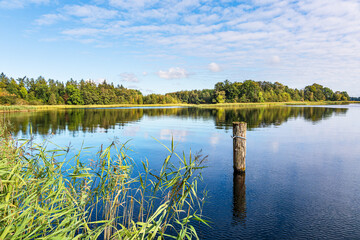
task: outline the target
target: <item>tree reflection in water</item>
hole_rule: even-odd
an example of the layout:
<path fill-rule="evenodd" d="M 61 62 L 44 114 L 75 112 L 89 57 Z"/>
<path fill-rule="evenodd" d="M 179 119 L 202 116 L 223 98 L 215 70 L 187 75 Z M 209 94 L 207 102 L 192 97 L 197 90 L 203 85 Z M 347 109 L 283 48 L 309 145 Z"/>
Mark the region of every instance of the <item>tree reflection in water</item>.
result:
<path fill-rule="evenodd" d="M 248 129 L 267 127 L 273 125 L 280 125 L 292 118 L 303 118 L 309 121 L 316 122 L 330 117 L 334 114 L 346 114 L 348 108 L 309 107 L 271 107 L 249 108 L 217 108 L 213 109 L 193 108 L 138 108 L 116 109 L 73 109 L 57 110 L 34 112 L 4 113 L 6 118 L 10 120 L 12 124 L 12 131 L 17 134 L 18 132 L 27 133 L 31 126 L 34 134 L 46 135 L 50 133 L 57 134 L 64 130 L 73 131 L 94 132 L 99 128 L 106 130 L 124 126 L 129 123 L 139 121 L 144 117 L 171 117 L 210 120 L 214 120 L 216 128 L 229 130 L 232 126 L 232 121 L 244 121 L 248 123 Z"/>

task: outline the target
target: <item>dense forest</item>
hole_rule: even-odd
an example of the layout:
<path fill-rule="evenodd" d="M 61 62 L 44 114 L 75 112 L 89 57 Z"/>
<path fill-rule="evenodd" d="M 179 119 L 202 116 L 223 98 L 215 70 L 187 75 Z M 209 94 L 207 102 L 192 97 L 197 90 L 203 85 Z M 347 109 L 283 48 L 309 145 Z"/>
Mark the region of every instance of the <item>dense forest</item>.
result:
<path fill-rule="evenodd" d="M 249 80 L 242 82 L 231 82 L 227 80 L 223 82 L 216 83 L 213 89 L 182 91 L 172 93 L 143 95 L 139 90 L 128 89 L 121 85 L 114 86 L 114 84 L 104 81 L 98 84 L 90 80 L 86 80 L 76 81 L 71 79 L 65 83 L 51 79 L 47 80 L 41 76 L 36 79 L 24 77 L 16 79 L 7 77 L 3 72 L 0 76 L 0 104 L 19 105 L 39 105 L 43 104 L 56 105 L 65 104 L 69 105 L 122 104 L 163 104 L 186 103 L 194 104 L 209 103 L 265 102 L 313 101 L 348 101 L 350 98 L 347 92 L 334 91 L 329 88 L 323 86 L 315 83 L 300 90 L 294 89 L 277 82 L 274 83 Z"/>

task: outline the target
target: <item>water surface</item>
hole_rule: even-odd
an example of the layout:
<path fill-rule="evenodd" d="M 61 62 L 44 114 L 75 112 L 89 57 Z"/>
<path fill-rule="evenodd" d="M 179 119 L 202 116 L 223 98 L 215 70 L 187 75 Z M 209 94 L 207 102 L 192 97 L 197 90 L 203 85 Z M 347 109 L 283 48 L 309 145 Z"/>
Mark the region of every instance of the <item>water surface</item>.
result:
<path fill-rule="evenodd" d="M 149 159 L 152 169 L 160 166 L 167 151 L 153 137 L 169 146 L 172 136 L 177 144 L 177 152 L 201 151 L 208 156 L 207 168 L 203 170 L 204 181 L 201 187 L 208 189 L 208 198 L 202 213 L 211 221 L 211 227 L 197 226 L 201 239 L 360 239 L 360 146 L 359 105 L 347 105 L 345 106 L 307 106 L 239 109 L 161 108 L 91 109 L 75 109 L 34 112 L 11 113 L 4 116 L 11 121 L 14 134 L 19 138 L 29 137 L 30 128 L 37 142 L 47 138 L 60 146 L 71 146 L 74 150 L 79 149 L 82 144 L 96 147 L 109 144 L 115 139 L 124 142 L 130 139 L 129 147 L 134 150 L 133 157 L 138 161 Z M 247 146 L 247 166 L 246 175 L 233 175 L 232 160 L 232 121 L 248 121 Z"/>

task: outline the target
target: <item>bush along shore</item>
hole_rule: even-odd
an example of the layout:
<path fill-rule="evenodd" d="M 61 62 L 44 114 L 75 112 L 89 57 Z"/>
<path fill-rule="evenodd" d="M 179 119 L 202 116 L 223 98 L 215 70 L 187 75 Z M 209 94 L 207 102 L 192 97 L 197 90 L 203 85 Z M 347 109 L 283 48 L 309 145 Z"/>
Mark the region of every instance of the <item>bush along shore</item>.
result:
<path fill-rule="evenodd" d="M 0 130 L 0 239 L 156 239 L 198 239 L 196 231 L 193 226 L 194 222 L 204 224 L 208 224 L 202 219 L 201 211 L 204 201 L 203 195 L 199 197 L 197 189 L 197 183 L 201 177 L 200 171 L 205 158 L 191 155 L 186 159 L 175 153 L 173 144 L 166 150 L 170 152 L 165 159 L 161 169 L 157 171 L 149 170 L 149 162 L 142 162 L 141 171 L 134 170 L 134 162 L 126 153 L 127 149 L 125 145 L 113 143 L 108 147 L 99 149 L 96 159 L 84 158 L 85 148 L 74 154 L 70 154 L 69 148 L 47 149 L 48 141 L 37 144 L 29 140 L 25 141 L 17 141 L 13 139 L 6 126 L 2 123 Z"/>
<path fill-rule="evenodd" d="M 246 80 L 242 82 L 231 82 L 227 80 L 216 83 L 213 89 L 208 89 L 172 92 L 173 93 L 143 95 L 140 90 L 129 89 L 120 84 L 116 86 L 112 83 L 105 82 L 99 83 L 89 80 L 82 80 L 78 81 L 71 79 L 65 82 L 57 81 L 40 77 L 36 79 L 24 77 L 16 79 L 6 76 L 3 72 L 0 75 L 0 104 L 17 105 L 98 105 L 121 104 L 193 104 L 236 103 L 246 103 L 307 101 L 313 102 L 320 101 L 348 101 L 350 98 L 346 91 L 334 91 L 331 89 L 315 83 L 300 89 L 294 89 L 278 82 L 273 83 L 269 82 L 261 81 Z"/>

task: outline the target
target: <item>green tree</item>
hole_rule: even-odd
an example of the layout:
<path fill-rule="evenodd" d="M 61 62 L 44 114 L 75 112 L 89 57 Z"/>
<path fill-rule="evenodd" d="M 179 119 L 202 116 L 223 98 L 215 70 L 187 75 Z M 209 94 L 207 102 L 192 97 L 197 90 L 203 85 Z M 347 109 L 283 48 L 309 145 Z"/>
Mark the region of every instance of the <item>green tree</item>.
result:
<path fill-rule="evenodd" d="M 6 87 L 6 90 L 11 94 L 15 94 L 13 95 L 19 96 L 19 87 L 16 81 L 14 80 L 16 79 L 11 78 Z"/>
<path fill-rule="evenodd" d="M 328 87 L 324 87 L 323 89 L 323 93 L 325 97 L 325 100 L 333 100 L 334 95 L 333 91 L 329 88 Z"/>
<path fill-rule="evenodd" d="M 43 77 L 40 76 L 35 82 L 34 87 L 35 88 L 34 91 L 36 99 L 38 99 L 42 101 L 43 103 L 47 103 L 49 99 L 50 93 L 48 85 L 46 81 Z"/>
<path fill-rule="evenodd" d="M 81 96 L 80 91 L 77 87 L 71 84 L 70 84 L 66 86 L 66 93 L 68 96 L 68 100 L 67 98 L 66 104 L 73 105 L 80 105 L 84 104 L 83 100 Z"/>
<path fill-rule="evenodd" d="M 56 105 L 57 103 L 57 101 L 55 93 L 51 93 L 50 97 L 49 98 L 48 104 L 51 105 Z"/>
<path fill-rule="evenodd" d="M 0 89 L 3 88 L 1 89 L 6 89 L 6 88 L 9 83 L 9 78 L 3 73 L 1 73 L 0 76 Z"/>
<path fill-rule="evenodd" d="M 250 80 L 245 80 L 247 81 L 244 81 L 240 88 L 240 94 L 241 96 L 245 95 L 246 99 L 247 99 L 251 102 L 260 102 L 261 98 L 260 100 L 259 94 L 261 91 L 261 89 L 258 83 L 254 81 Z"/>
<path fill-rule="evenodd" d="M 215 94 L 215 99 L 217 103 L 224 103 L 226 99 L 225 92 L 226 91 L 216 91 Z"/>
<path fill-rule="evenodd" d="M 26 99 L 28 94 L 28 93 L 25 87 L 21 87 L 19 93 L 19 94 L 22 99 Z"/>

